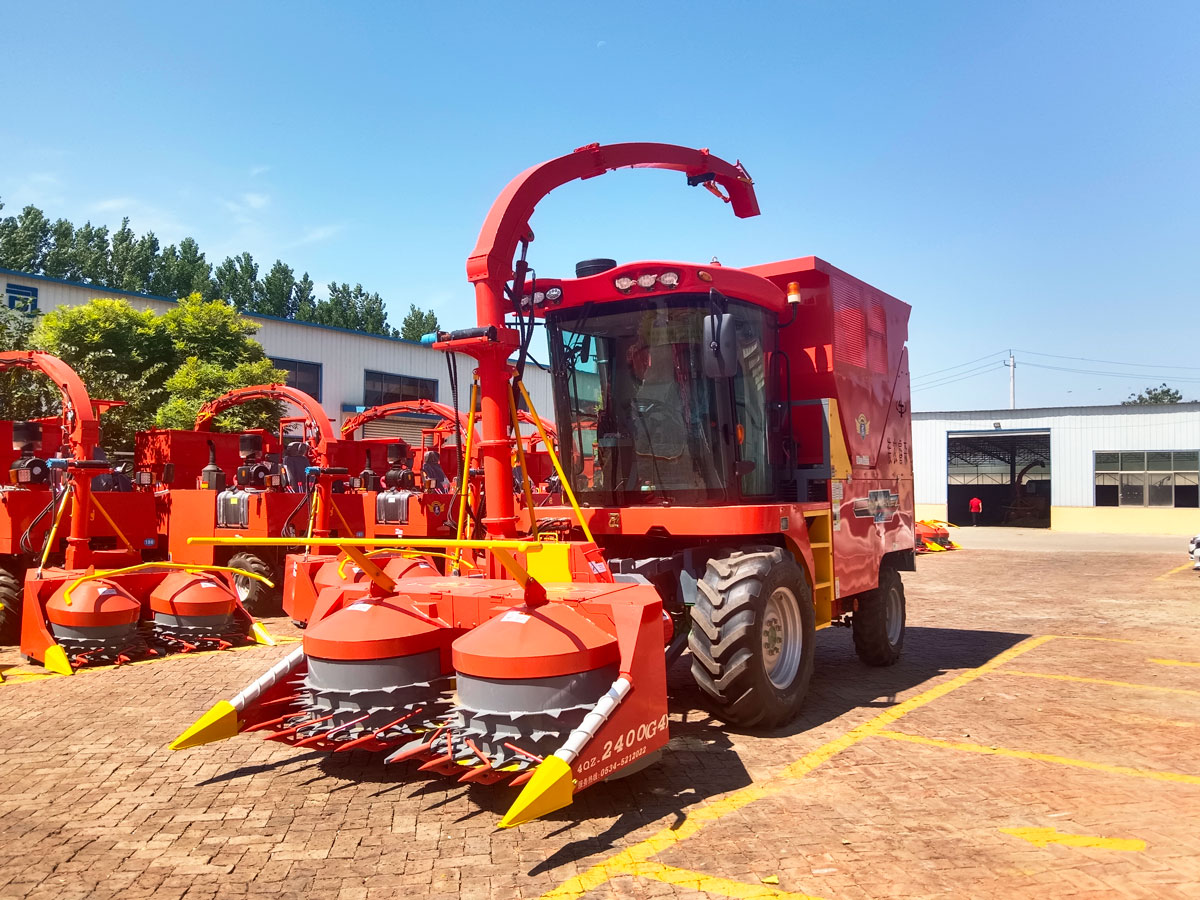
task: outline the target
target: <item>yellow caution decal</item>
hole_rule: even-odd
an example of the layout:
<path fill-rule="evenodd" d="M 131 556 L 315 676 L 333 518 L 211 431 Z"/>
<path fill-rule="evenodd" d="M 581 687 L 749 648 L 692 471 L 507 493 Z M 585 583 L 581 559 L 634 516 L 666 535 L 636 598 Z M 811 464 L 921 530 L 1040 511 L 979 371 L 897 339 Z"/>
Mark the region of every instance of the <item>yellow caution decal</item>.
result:
<path fill-rule="evenodd" d="M 498 827 L 507 828 L 531 821 L 570 804 L 573 798 L 575 783 L 569 764 L 559 757 L 552 755 L 545 758 L 505 815 L 498 823 Z"/>
<path fill-rule="evenodd" d="M 222 699 L 170 744 L 170 749 L 177 750 L 188 748 L 236 736 L 239 730 L 237 709 L 228 701 Z"/>

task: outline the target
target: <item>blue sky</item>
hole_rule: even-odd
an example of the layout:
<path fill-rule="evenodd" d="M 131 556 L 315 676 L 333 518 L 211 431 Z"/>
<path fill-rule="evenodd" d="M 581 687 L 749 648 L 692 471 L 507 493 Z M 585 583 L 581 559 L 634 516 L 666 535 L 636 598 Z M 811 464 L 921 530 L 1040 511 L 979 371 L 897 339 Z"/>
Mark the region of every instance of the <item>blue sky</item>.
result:
<path fill-rule="evenodd" d="M 947 2 L 497 4 L 105 4 L 17 4 L 8 6 L 0 190 L 8 214 L 32 202 L 52 216 L 156 231 L 164 244 L 192 234 L 214 262 L 246 249 L 265 267 L 278 257 L 319 281 L 357 281 L 385 296 L 396 324 L 412 302 L 435 308 L 444 325 L 473 323 L 473 303 L 463 266 L 490 203 L 508 180 L 527 166 L 592 141 L 653 140 L 703 147 L 744 162 L 756 181 L 763 216 L 743 221 L 671 172 L 622 172 L 559 189 L 538 208 L 531 258 L 542 274 L 568 273 L 580 257 L 711 259 L 741 266 L 814 253 L 913 304 L 910 352 L 919 409 L 993 408 L 1008 404 L 1007 349 L 1016 350 L 1018 406 L 1112 403 L 1164 379 L 1200 400 L 1197 269 L 1200 258 L 1200 5 L 1192 3 Z"/>

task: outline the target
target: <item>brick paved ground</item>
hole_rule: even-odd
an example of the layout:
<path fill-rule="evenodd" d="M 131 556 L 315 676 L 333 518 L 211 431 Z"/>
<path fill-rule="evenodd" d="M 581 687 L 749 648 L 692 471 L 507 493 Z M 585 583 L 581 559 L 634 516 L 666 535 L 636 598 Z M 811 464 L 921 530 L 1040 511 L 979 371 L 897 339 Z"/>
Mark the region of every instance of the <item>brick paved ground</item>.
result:
<path fill-rule="evenodd" d="M 907 576 L 910 628 L 905 659 L 891 670 L 860 667 L 841 628 L 820 633 L 816 679 L 803 718 L 778 734 L 736 734 L 702 714 L 683 665 L 673 672 L 672 743 L 662 763 L 623 781 L 590 789 L 567 811 L 511 831 L 492 827 L 514 792 L 435 781 L 356 753 L 332 759 L 245 737 L 173 754 L 164 745 L 216 699 L 230 695 L 288 649 L 283 647 L 184 657 L 121 670 L 0 685 L 0 898 L 203 898 L 256 894 L 342 898 L 413 896 L 610 898 L 615 897 L 1200 897 L 1200 667 L 1159 662 L 1200 663 L 1199 580 L 1188 570 L 1160 577 L 1183 561 L 1181 555 L 975 550 L 923 559 L 918 574 Z M 1043 843 L 1066 834 L 1109 840 Z M 12 650 L 0 652 L 0 666 L 19 662 Z M 1052 829 L 1021 836 L 1002 829 Z"/>

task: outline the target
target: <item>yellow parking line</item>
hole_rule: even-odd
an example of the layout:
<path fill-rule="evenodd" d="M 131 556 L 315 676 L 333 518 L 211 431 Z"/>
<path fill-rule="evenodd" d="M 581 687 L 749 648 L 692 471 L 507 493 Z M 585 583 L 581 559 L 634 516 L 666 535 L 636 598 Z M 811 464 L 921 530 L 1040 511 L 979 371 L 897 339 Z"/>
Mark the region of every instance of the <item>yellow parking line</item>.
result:
<path fill-rule="evenodd" d="M 813 895 L 785 891 L 765 885 L 754 885 L 651 862 L 633 863 L 622 873 L 686 888 L 711 895 L 733 898 L 737 900 L 823 900 Z"/>
<path fill-rule="evenodd" d="M 971 743 L 946 741 L 893 731 L 878 731 L 877 736 L 894 740 L 946 749 L 990 755 L 1046 762 L 1109 773 L 1169 782 L 1200 785 L 1200 776 L 1143 769 L 1100 763 L 1048 754 L 980 745 Z"/>
<path fill-rule="evenodd" d="M 1148 658 L 1147 662 L 1168 666 L 1196 667 L 1200 667 L 1200 662 L 1185 661 L 1170 659 Z"/>
<path fill-rule="evenodd" d="M 1019 670 L 1005 669 L 1001 674 L 1013 676 L 1096 684 L 1157 692 L 1182 694 L 1187 695 L 1200 695 L 1200 690 L 1167 687 L 1163 686 L 1078 676 L 1033 672 Z"/>
<path fill-rule="evenodd" d="M 635 866 L 699 832 L 706 824 L 719 819 L 757 800 L 774 795 L 788 787 L 793 780 L 802 778 L 834 756 L 864 739 L 878 733 L 904 715 L 965 685 L 1056 637 L 1048 635 L 1030 638 L 1004 651 L 981 666 L 963 673 L 900 703 L 801 758 L 767 781 L 750 785 L 689 813 L 679 827 L 668 827 L 596 864 L 542 895 L 541 900 L 574 900 L 608 882 L 612 877 L 627 873 Z"/>
<path fill-rule="evenodd" d="M 1017 837 L 1039 847 L 1055 844 L 1074 847 L 1083 847 L 1128 852 L 1140 852 L 1146 849 L 1145 841 L 1138 839 L 1110 838 L 1099 836 L 1063 833 L 1052 827 L 1012 827 L 998 829 L 1003 833 Z"/>
<path fill-rule="evenodd" d="M 1160 575 L 1156 576 L 1155 580 L 1163 580 L 1184 570 L 1194 568 L 1194 562 L 1188 562 Z"/>

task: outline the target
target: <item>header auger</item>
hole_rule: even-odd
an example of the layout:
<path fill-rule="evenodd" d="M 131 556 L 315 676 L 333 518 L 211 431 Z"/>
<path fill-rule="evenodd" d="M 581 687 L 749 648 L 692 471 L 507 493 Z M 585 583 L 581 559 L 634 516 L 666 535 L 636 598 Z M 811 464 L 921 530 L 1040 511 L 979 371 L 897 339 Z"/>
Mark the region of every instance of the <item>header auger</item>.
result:
<path fill-rule="evenodd" d="M 437 334 L 434 348 L 473 357 L 478 363 L 470 415 L 479 409 L 485 540 L 332 540 L 364 577 L 322 589 L 299 650 L 234 698 L 220 703 L 175 741 L 177 749 L 257 729 L 276 740 L 335 752 L 362 747 L 465 781 L 524 786 L 499 825 L 513 826 L 568 805 L 577 791 L 652 763 L 668 739 L 666 667 L 690 648 L 693 677 L 718 717 L 747 727 L 780 725 L 797 715 L 812 673 L 815 629 L 851 623 L 858 655 L 872 665 L 892 664 L 904 643 L 904 594 L 898 572 L 913 567 L 913 509 L 908 419 L 907 306 L 812 256 L 747 269 L 658 261 L 625 264 L 597 258 L 578 265 L 575 278 L 531 278 L 529 218 L 540 199 L 560 184 L 623 167 L 666 167 L 715 192 L 742 218 L 759 213 L 752 182 L 743 168 L 699 150 L 661 144 L 588 145 L 514 178 L 493 206 L 466 269 L 476 293 L 477 327 Z M 560 446 L 550 457 L 562 489 L 519 516 L 512 464 L 522 438 L 513 423 L 520 398 L 539 421 L 520 379 L 536 319 L 547 326 Z M 432 549 L 478 552 L 478 569 L 434 577 L 405 555 Z"/>

